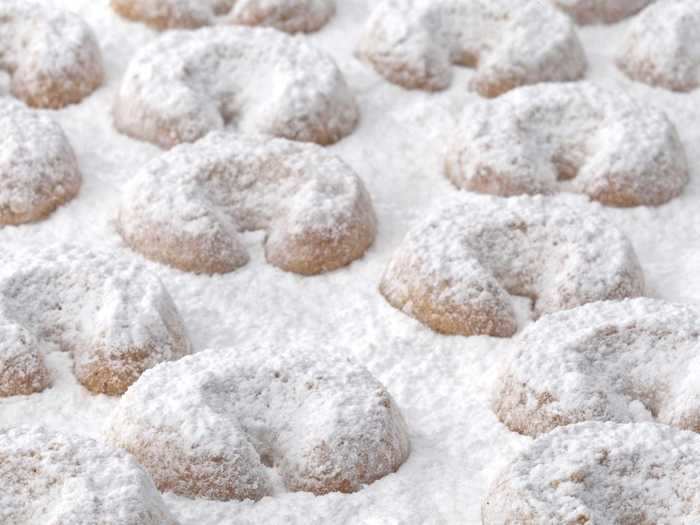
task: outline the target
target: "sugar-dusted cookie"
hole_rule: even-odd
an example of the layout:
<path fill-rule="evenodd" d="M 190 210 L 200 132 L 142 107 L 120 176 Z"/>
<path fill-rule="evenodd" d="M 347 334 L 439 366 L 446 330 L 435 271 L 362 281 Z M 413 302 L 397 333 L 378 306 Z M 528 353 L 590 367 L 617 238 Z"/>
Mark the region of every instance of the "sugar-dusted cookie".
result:
<path fill-rule="evenodd" d="M 330 144 L 346 136 L 353 130 L 358 119 L 358 110 L 355 100 L 340 71 L 331 57 L 313 47 L 304 40 L 269 28 L 218 27 L 187 31 L 174 31 L 166 33 L 137 53 L 128 67 L 117 95 L 114 108 L 114 121 L 118 130 L 139 139 L 149 141 L 167 148 L 182 142 L 192 142 L 214 130 L 231 127 L 246 133 L 262 133 L 294 140 Z"/>
<path fill-rule="evenodd" d="M 48 117 L 25 107 L 14 99 L 0 97 L 0 225 L 26 223 L 44 218 L 62 204 L 71 199 L 79 192 L 82 179 L 75 154 L 61 127 Z"/>
<path fill-rule="evenodd" d="M 358 48 L 358 54 L 389 81 L 410 89 L 440 90 L 450 86 L 452 65 L 463 65 L 477 68 L 472 82 L 476 90 L 483 96 L 494 97 L 520 85 L 551 81 L 565 81 L 580 79 L 586 70 L 586 60 L 573 23 L 567 16 L 545 1 L 538 0 L 382 0 L 372 13 Z"/>
<path fill-rule="evenodd" d="M 0 397 L 19 395 L 27 395 L 44 390 L 50 383 L 50 377 L 44 362 L 43 356 L 39 350 L 36 340 L 28 331 L 16 324 L 2 324 L 0 328 Z"/>
<path fill-rule="evenodd" d="M 697 88 L 700 84 L 700 48 L 697 37 L 700 24 L 700 4 L 694 0 L 660 0 L 647 8 L 632 21 L 616 59 L 617 67 L 630 78 L 647 84 L 676 91 L 689 91 Z"/>
<path fill-rule="evenodd" d="M 211 134 L 193 144 L 183 144 L 148 163 L 130 182 L 124 191 L 118 217 L 118 230 L 132 248 L 150 258 L 184 270 L 202 273 L 216 273 L 233 271 L 248 262 L 248 255 L 239 237 L 239 231 L 265 229 L 267 233 L 265 244 L 266 257 L 269 262 L 285 270 L 307 275 L 317 274 L 344 266 L 363 255 L 375 238 L 376 221 L 371 200 L 361 180 L 347 164 L 317 145 L 262 137 L 238 137 L 221 132 Z"/>
<path fill-rule="evenodd" d="M 501 97 L 467 106 L 449 144 L 446 165 L 446 175 L 458 188 L 506 196 L 564 191 L 583 193 L 607 205 L 618 206 L 659 205 L 680 194 L 688 179 L 688 169 L 685 151 L 674 126 L 661 110 L 637 102 L 623 92 L 603 89 L 586 82 L 540 84 L 516 89 Z"/>
<path fill-rule="evenodd" d="M 168 510 L 153 482 L 145 471 L 126 453 L 99 443 L 91 439 L 52 432 L 40 427 L 21 427 L 16 429 L 0 430 L 0 523 L 10 525 L 35 525 L 40 524 L 63 525 L 176 525 L 176 521 Z"/>
<path fill-rule="evenodd" d="M 61 350 L 72 352 L 75 373 L 79 381 L 92 392 L 114 395 L 123 393 L 145 370 L 164 360 L 176 359 L 190 352 L 190 344 L 177 309 L 159 279 L 137 264 L 131 263 L 107 253 L 90 251 L 76 247 L 62 246 L 35 252 L 20 253 L 3 256 L 0 274 L 0 330 L 8 336 L 0 347 L 0 367 L 8 356 L 17 355 L 27 366 L 6 369 L 0 373 L 3 384 L 0 389 L 10 386 L 13 394 L 41 390 L 46 384 L 38 346 L 52 345 Z"/>
<path fill-rule="evenodd" d="M 510 336 L 516 331 L 517 325 L 509 294 L 531 297 L 535 316 L 566 309 L 593 301 L 638 296 L 644 291 L 644 279 L 636 256 L 628 239 L 602 216 L 573 196 L 502 198 L 472 194 L 461 195 L 452 203 L 435 212 L 409 232 L 392 257 L 380 283 L 380 291 L 391 305 L 439 332 L 448 334 Z"/>
<path fill-rule="evenodd" d="M 655 0 L 551 0 L 555 5 L 570 15 L 580 24 L 587 24 L 604 23 L 608 24 L 617 22 L 638 12 Z"/>
<path fill-rule="evenodd" d="M 291 33 L 302 32 L 312 32 L 321 28 L 335 13 L 335 0 L 111 0 L 112 8 L 121 15 L 132 20 L 144 22 L 157 29 L 182 28 L 195 28 L 215 24 L 236 24 L 256 26 L 267 26 Z"/>
<path fill-rule="evenodd" d="M 79 102 L 101 85 L 103 78 L 101 53 L 94 34 L 81 18 L 67 11 L 45 5 L 41 5 L 29 0 L 1 0 L 0 5 L 0 68 L 11 75 L 11 92 L 30 106 L 56 108 Z"/>
<path fill-rule="evenodd" d="M 524 330 L 518 339 L 516 353 L 499 380 L 493 403 L 496 414 L 511 430 L 530 435 L 537 435 L 562 425 L 589 420 L 624 422 L 652 420 L 700 432 L 700 394 L 695 385 L 700 363 L 700 316 L 689 307 L 652 299 L 640 298 L 631 300 L 598 302 L 544 316 Z"/>
<path fill-rule="evenodd" d="M 110 442 L 131 452 L 150 473 L 159 489 L 187 496 L 222 500 L 237 499 L 257 499 L 271 494 L 270 468 L 275 468 L 288 490 L 322 494 L 334 491 L 351 492 L 397 470 L 409 455 L 409 441 L 404 420 L 389 393 L 365 368 L 346 358 L 332 358 L 330 352 L 311 350 L 290 340 L 281 347 L 254 347 L 204 351 L 172 363 L 164 363 L 146 372 L 121 399 L 112 415 L 106 436 Z"/>
<path fill-rule="evenodd" d="M 559 428 L 538 438 L 514 459 L 495 480 L 482 504 L 482 525 L 550 525 L 609 524 L 624 525 L 691 524 L 700 522 L 700 477 L 700 438 L 698 434 L 663 425 L 650 423 L 619 424 L 608 422 L 588 422 Z"/>

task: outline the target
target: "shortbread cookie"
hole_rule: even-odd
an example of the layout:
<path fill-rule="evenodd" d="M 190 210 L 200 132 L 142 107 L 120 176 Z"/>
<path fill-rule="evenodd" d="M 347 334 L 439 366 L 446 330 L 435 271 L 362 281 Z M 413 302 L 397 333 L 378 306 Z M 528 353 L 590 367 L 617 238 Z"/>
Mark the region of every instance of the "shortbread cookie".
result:
<path fill-rule="evenodd" d="M 192 142 L 214 130 L 231 127 L 246 133 L 262 133 L 294 140 L 329 144 L 337 141 L 352 131 L 358 119 L 358 110 L 355 100 L 335 62 L 330 57 L 302 40 L 268 28 L 218 27 L 186 32 L 174 31 L 165 34 L 136 54 L 125 73 L 114 107 L 114 121 L 118 130 L 139 139 L 146 140 L 167 148 L 182 142 Z"/>
<path fill-rule="evenodd" d="M 483 96 L 494 97 L 520 85 L 549 81 L 567 81 L 581 78 L 586 71 L 586 59 L 573 24 L 568 17 L 546 2 L 539 0 L 383 0 L 372 13 L 357 52 L 389 81 L 410 89 L 439 90 L 448 87 L 451 81 L 452 64 L 476 67 L 473 83 L 475 89 Z"/>
<path fill-rule="evenodd" d="M 700 47 L 697 42 L 697 32 L 700 25 L 700 4 L 694 0 L 661 0 L 650 6 L 634 19 L 627 33 L 616 60 L 618 68 L 633 80 L 676 91 L 690 91 L 700 86 Z"/>
<path fill-rule="evenodd" d="M 0 397 L 19 395 L 27 395 L 44 390 L 50 383 L 50 377 L 44 362 L 43 356 L 38 350 L 38 346 L 34 337 L 26 330 L 15 324 L 0 325 Z"/>
<path fill-rule="evenodd" d="M 64 525 L 177 525 L 147 473 L 125 452 L 108 447 L 91 439 L 54 433 L 40 427 L 22 427 L 0 431 L 0 523 L 11 525 L 35 525 L 39 524 Z"/>
<path fill-rule="evenodd" d="M 655 0 L 551 0 L 555 5 L 566 12 L 571 16 L 580 24 L 606 23 L 607 24 L 614 23 L 635 14 Z"/>
<path fill-rule="evenodd" d="M 688 524 L 700 522 L 700 478 L 700 435 L 653 423 L 624 424 L 588 422 L 560 428 L 537 439 L 515 458 L 494 482 L 482 505 L 482 524 L 487 525 L 543 525 L 614 524 L 623 525 Z"/>
<path fill-rule="evenodd" d="M 434 213 L 410 231 L 392 257 L 381 281 L 380 290 L 389 303 L 437 331 L 445 334 L 511 336 L 516 331 L 517 325 L 509 294 L 525 296 L 532 299 L 535 316 L 569 308 L 593 301 L 638 296 L 644 291 L 643 276 L 636 256 L 627 238 L 601 216 L 572 196 L 501 198 L 468 194 L 461 195 L 450 205 Z"/>
<path fill-rule="evenodd" d="M 248 263 L 248 255 L 240 239 L 239 231 L 267 229 L 265 248 L 267 261 L 281 269 L 306 275 L 311 275 L 339 268 L 362 256 L 375 238 L 376 220 L 370 198 L 361 180 L 348 165 L 319 146 L 278 139 L 237 137 L 220 132 L 211 134 L 193 144 L 183 144 L 150 162 L 130 181 L 123 194 L 118 219 L 118 228 L 125 241 L 135 250 L 154 260 L 196 273 L 218 273 L 232 271 Z"/>
<path fill-rule="evenodd" d="M 58 349 L 72 352 L 76 377 L 85 387 L 95 393 L 120 394 L 147 369 L 162 361 L 176 359 L 190 352 L 189 341 L 175 305 L 159 279 L 136 264 L 121 260 L 108 253 L 93 252 L 66 246 L 43 251 L 4 256 L 0 278 L 0 324 L 2 331 L 16 334 L 17 344 L 13 349 L 29 361 L 38 350 L 37 345 L 54 344 Z M 19 371 L 14 382 L 30 382 L 32 391 L 46 385 L 39 372 L 30 372 L 39 379 L 30 379 Z M 0 363 L 7 351 L 0 352 Z M 31 337 L 22 334 L 26 331 Z"/>
<path fill-rule="evenodd" d="M 619 206 L 659 205 L 677 196 L 688 181 L 688 168 L 685 152 L 674 126 L 663 112 L 637 102 L 622 92 L 605 90 L 587 82 L 542 84 L 519 88 L 497 99 L 473 104 L 467 107 L 448 148 L 445 173 L 458 188 L 506 196 L 564 191 L 582 192 L 606 205 Z"/>
<path fill-rule="evenodd" d="M 640 299 L 598 302 L 545 316 L 525 329 L 519 338 L 515 355 L 500 378 L 494 399 L 494 412 L 511 430 L 530 435 L 546 432 L 558 426 L 589 420 L 630 422 L 654 419 L 662 423 L 700 432 L 700 394 L 695 387 L 697 372 L 700 367 L 700 316 L 688 307 L 656 300 Z"/>
<path fill-rule="evenodd" d="M 0 225 L 26 223 L 44 218 L 62 204 L 71 199 L 78 193 L 81 185 L 81 176 L 77 160 L 72 148 L 61 127 L 49 118 L 25 107 L 20 103 L 8 98 L 0 98 Z"/>
<path fill-rule="evenodd" d="M 192 29 L 214 24 L 236 24 L 256 26 L 267 26 L 291 33 L 316 31 L 325 25 L 335 12 L 335 0 L 111 0 L 111 5 L 116 12 L 129 19 L 144 22 L 157 29 L 184 28 Z"/>
<path fill-rule="evenodd" d="M 101 85 L 103 78 L 101 53 L 94 34 L 81 18 L 67 11 L 34 3 L 30 0 L 1 0 L 0 5 L 0 68 L 11 75 L 11 92 L 30 106 L 56 108 L 79 102 Z"/>
<path fill-rule="evenodd" d="M 187 496 L 222 500 L 237 499 L 258 499 L 272 492 L 268 468 L 275 468 L 289 491 L 309 491 L 319 495 L 333 491 L 352 492 L 397 470 L 409 455 L 409 441 L 404 420 L 389 393 L 366 369 L 347 358 L 333 358 L 331 352 L 310 350 L 289 340 L 284 347 L 255 347 L 240 349 L 208 350 L 149 370 L 123 396 L 112 415 L 106 436 L 111 442 L 131 452 L 150 473 L 159 489 Z"/>

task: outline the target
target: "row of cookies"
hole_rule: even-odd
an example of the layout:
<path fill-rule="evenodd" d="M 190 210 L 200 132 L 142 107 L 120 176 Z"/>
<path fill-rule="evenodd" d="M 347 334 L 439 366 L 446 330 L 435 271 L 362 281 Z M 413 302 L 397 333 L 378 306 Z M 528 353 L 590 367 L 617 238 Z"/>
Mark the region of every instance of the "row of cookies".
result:
<path fill-rule="evenodd" d="M 126 133 L 167 146 L 186 140 L 190 141 L 234 118 L 267 132 L 301 140 L 330 144 L 350 132 L 358 116 L 341 74 L 325 54 L 308 47 L 303 41 L 275 32 L 220 25 L 219 17 L 225 23 L 269 26 L 289 32 L 318 30 L 335 9 L 332 0 L 279 0 L 275 2 L 216 0 L 205 2 L 113 0 L 114 9 L 130 18 L 142 20 L 160 28 L 214 26 L 191 32 L 169 32 L 134 57 L 115 105 L 115 125 Z M 476 0 L 385 0 L 372 13 L 356 52 L 390 81 L 409 88 L 442 89 L 450 84 L 451 64 L 477 67 L 472 83 L 480 94 L 493 97 L 521 85 L 550 81 L 568 81 L 583 78 L 587 63 L 573 23 L 556 9 L 539 1 L 500 0 L 488 3 Z M 6 0 L 1 7 L 3 57 L 0 67 L 11 74 L 11 91 L 32 106 L 56 108 L 80 101 L 100 85 L 104 75 L 99 47 L 91 29 L 77 15 L 19 0 Z M 661 0 L 648 7 L 634 20 L 617 59 L 619 69 L 634 79 L 679 91 L 693 90 L 700 82 L 700 55 L 693 43 L 693 30 L 700 17 L 700 8 L 690 0 Z M 615 20 L 639 9 L 649 1 L 639 0 L 557 2 L 581 20 Z M 266 84 L 265 100 L 276 95 L 295 95 L 294 102 L 305 102 L 304 117 L 280 106 L 275 115 L 258 115 L 254 106 L 255 92 Z M 177 112 L 162 99 L 189 99 L 191 103 Z M 317 83 L 289 78 L 303 73 L 315 76 Z M 147 119 L 142 126 L 129 114 L 133 111 Z M 271 64 L 282 71 L 273 75 Z M 325 109 L 318 98 L 327 97 Z M 215 89 L 209 85 L 218 76 Z"/>

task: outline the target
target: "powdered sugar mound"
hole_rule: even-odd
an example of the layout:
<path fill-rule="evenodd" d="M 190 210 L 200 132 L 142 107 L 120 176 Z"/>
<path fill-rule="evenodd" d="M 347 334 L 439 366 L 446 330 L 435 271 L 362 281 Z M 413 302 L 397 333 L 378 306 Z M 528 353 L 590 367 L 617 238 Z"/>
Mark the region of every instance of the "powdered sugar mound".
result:
<path fill-rule="evenodd" d="M 196 28 L 217 23 L 226 23 L 269 26 L 288 32 L 311 32 L 320 29 L 335 13 L 335 0 L 112 0 L 111 4 L 115 11 L 130 19 L 143 21 L 158 29 L 175 28 Z"/>
<path fill-rule="evenodd" d="M 535 316 L 598 300 L 623 298 L 643 294 L 644 285 L 642 273 L 635 253 L 626 237 L 600 215 L 572 196 L 501 198 L 469 194 L 459 196 L 454 202 L 434 213 L 410 231 L 392 257 L 380 283 L 380 291 L 392 305 L 437 331 L 449 334 L 511 336 L 516 330 L 516 321 L 509 294 L 526 296 L 532 299 Z"/>
<path fill-rule="evenodd" d="M 22 427 L 0 432 L 0 522 L 10 525 L 65 524 L 156 525 L 175 525 L 176 521 L 169 512 L 148 475 L 128 454 L 107 447 L 93 440 L 50 432 L 40 427 Z"/>
<path fill-rule="evenodd" d="M 622 422 L 656 419 L 660 422 L 700 432 L 700 391 L 696 385 L 695 377 L 700 367 L 700 318 L 696 312 L 685 306 L 649 299 L 635 299 L 618 302 L 599 302 L 543 317 L 523 332 L 513 359 L 503 372 L 494 401 L 494 410 L 502 421 L 514 431 L 534 435 L 548 431 L 557 426 L 588 420 L 607 420 Z"/>
<path fill-rule="evenodd" d="M 282 269 L 308 275 L 331 270 L 345 265 L 362 256 L 375 238 L 376 220 L 370 198 L 361 180 L 349 166 L 317 145 L 260 137 L 236 137 L 220 132 L 210 134 L 194 144 L 183 144 L 150 162 L 130 181 L 123 194 L 118 220 L 119 231 L 128 244 L 148 257 L 187 271 L 202 272 L 229 272 L 245 264 L 249 259 L 238 233 L 242 230 L 269 230 L 265 244 L 267 260 Z"/>
<path fill-rule="evenodd" d="M 650 6 L 635 18 L 626 35 L 616 61 L 619 69 L 634 80 L 676 91 L 688 91 L 697 88 L 700 83 L 700 41 L 697 37 L 697 29 L 700 24 L 700 4 L 693 0 L 662 0 Z"/>
<path fill-rule="evenodd" d="M 151 474 L 160 489 L 194 497 L 217 499 L 258 499 L 272 492 L 269 467 L 277 469 L 288 490 L 322 494 L 333 491 L 352 492 L 398 469 L 409 454 L 409 442 L 404 421 L 389 393 L 365 368 L 348 359 L 330 358 L 333 352 L 309 350 L 291 341 L 286 347 L 254 347 L 201 352 L 172 363 L 164 363 L 147 372 L 124 395 L 113 413 L 107 436 L 111 442 L 130 451 Z"/>
<path fill-rule="evenodd" d="M 642 105 L 621 91 L 606 90 L 586 82 L 535 85 L 517 89 L 493 101 L 484 101 L 467 107 L 449 146 L 446 164 L 447 177 L 459 188 L 507 196 L 528 193 L 551 193 L 562 190 L 584 193 L 605 204 L 617 206 L 659 205 L 678 195 L 689 179 L 686 156 L 675 127 L 664 113 L 648 105 Z"/>
<path fill-rule="evenodd" d="M 231 126 L 244 133 L 262 133 L 296 140 L 327 144 L 335 142 L 351 132 L 358 120 L 358 108 L 340 70 L 329 56 L 306 43 L 303 39 L 265 28 L 219 27 L 187 32 L 175 31 L 167 33 L 139 51 L 132 60 L 125 74 L 115 102 L 114 117 L 117 129 L 134 137 L 168 147 L 183 142 L 192 142 L 211 131 Z"/>
<path fill-rule="evenodd" d="M 176 359 L 189 353 L 189 342 L 177 309 L 158 278 L 139 266 L 108 253 L 94 252 L 70 246 L 61 246 L 37 252 L 5 255 L 0 276 L 0 325 L 5 330 L 16 331 L 25 330 L 33 336 L 24 342 L 31 350 L 36 343 L 55 345 L 61 350 L 73 352 L 75 375 L 85 387 L 96 393 L 120 394 L 147 369 L 164 360 Z"/>
<path fill-rule="evenodd" d="M 551 0 L 555 5 L 569 14 L 580 24 L 607 23 L 614 23 L 623 19 L 636 13 L 655 0 Z"/>
<path fill-rule="evenodd" d="M 7 71 L 11 76 L 11 89 L 13 94 L 31 106 L 55 108 L 78 102 L 93 91 L 102 83 L 103 75 L 101 55 L 97 40 L 89 27 L 77 16 L 57 8 L 41 6 L 29 0 L 3 0 L 0 4 L 0 69 Z"/>
<path fill-rule="evenodd" d="M 548 81 L 562 81 L 580 79 L 586 70 L 586 59 L 572 22 L 563 14 L 546 2 L 539 0 L 384 0 L 372 12 L 358 49 L 359 54 L 373 65 L 378 72 L 392 82 L 408 88 L 435 90 L 444 89 L 450 84 L 452 64 L 476 66 L 477 70 L 473 81 L 476 90 L 484 96 L 494 97 L 519 85 Z"/>
<path fill-rule="evenodd" d="M 26 108 L 21 104 L 9 98 L 0 98 L 0 224 L 18 224 L 42 219 L 60 205 L 74 197 L 79 191 L 81 184 L 81 176 L 77 160 L 72 148 L 60 126 L 49 118 Z"/>
<path fill-rule="evenodd" d="M 588 422 L 560 428 L 539 438 L 513 460 L 493 484 L 482 506 L 483 525 L 536 524 L 688 524 L 700 522 L 700 507 L 698 473 L 700 466 L 700 435 L 653 423 L 624 424 Z"/>

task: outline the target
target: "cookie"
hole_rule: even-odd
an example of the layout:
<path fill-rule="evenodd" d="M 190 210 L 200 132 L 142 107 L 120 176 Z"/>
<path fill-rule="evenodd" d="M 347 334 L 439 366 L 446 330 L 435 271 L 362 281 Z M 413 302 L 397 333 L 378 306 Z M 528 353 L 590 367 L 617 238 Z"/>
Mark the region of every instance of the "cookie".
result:
<path fill-rule="evenodd" d="M 232 127 L 245 134 L 260 133 L 299 141 L 332 144 L 352 132 L 358 119 L 358 110 L 355 100 L 340 71 L 330 56 L 314 48 L 305 41 L 268 28 L 218 27 L 187 31 L 170 31 L 139 51 L 129 64 L 116 98 L 114 109 L 114 123 L 118 130 L 135 138 L 152 142 L 166 148 L 185 142 L 192 142 L 215 130 Z"/>
<path fill-rule="evenodd" d="M 468 105 L 450 141 L 446 161 L 446 175 L 458 188 L 506 196 L 567 191 L 582 193 L 606 205 L 621 206 L 660 205 L 679 195 L 688 181 L 688 168 L 685 151 L 674 126 L 663 112 L 647 105 L 642 105 L 621 91 L 606 90 L 586 82 L 542 84 L 520 88 L 494 100 Z"/>
<path fill-rule="evenodd" d="M 700 4 L 692 0 L 663 0 L 653 4 L 639 14 L 632 22 L 617 54 L 616 63 L 619 70 L 634 80 L 658 87 L 683 92 L 694 90 L 700 85 L 700 49 L 697 45 L 697 28 L 700 24 Z"/>
<path fill-rule="evenodd" d="M 37 342 L 28 331 L 15 324 L 0 325 L 0 397 L 20 395 L 27 395 L 44 390 L 50 383 L 50 376 L 44 362 L 43 356 L 38 350 Z"/>
<path fill-rule="evenodd" d="M 29 0 L 3 0 L 0 4 L 0 68 L 11 76 L 10 92 L 30 106 L 49 108 L 59 108 L 79 102 L 101 85 L 104 76 L 100 49 L 93 32 L 81 18 L 67 11 L 35 3 Z"/>
<path fill-rule="evenodd" d="M 700 432 L 700 397 L 694 393 L 694 372 L 700 365 L 700 316 L 689 307 L 652 299 L 641 298 L 631 300 L 598 302 L 545 316 L 526 328 L 519 337 L 514 357 L 502 373 L 494 397 L 493 406 L 498 418 L 513 431 L 530 435 L 545 433 L 558 426 L 590 420 L 611 421 L 623 423 L 650 420 Z"/>
<path fill-rule="evenodd" d="M 453 64 L 476 68 L 472 83 L 477 92 L 486 97 L 495 97 L 517 86 L 542 82 L 576 80 L 584 75 L 587 65 L 585 55 L 574 26 L 567 16 L 546 2 L 537 0 L 382 0 L 372 13 L 360 41 L 358 55 L 373 66 L 375 70 L 389 81 L 409 89 L 440 90 L 447 88 L 451 82 L 451 71 Z"/>
<path fill-rule="evenodd" d="M 190 352 L 189 341 L 177 309 L 159 279 L 137 264 L 128 262 L 108 253 L 94 252 L 70 246 L 60 246 L 42 251 L 4 256 L 0 278 L 0 328 L 18 342 L 3 341 L 27 366 L 10 373 L 3 372 L 3 383 L 25 385 L 24 390 L 37 391 L 46 386 L 38 353 L 38 345 L 72 352 L 76 377 L 90 392 L 114 395 L 121 394 L 147 369 L 164 360 L 176 359 Z M 0 363 L 6 359 L 9 351 L 1 350 Z"/>
<path fill-rule="evenodd" d="M 570 15 L 580 24 L 592 24 L 603 23 L 608 24 L 615 23 L 635 14 L 655 0 L 551 0 L 555 5 Z"/>
<path fill-rule="evenodd" d="M 61 127 L 48 117 L 25 107 L 20 103 L 8 98 L 0 98 L 0 225 L 15 225 L 43 219 L 59 206 L 75 197 L 79 192 L 82 180 L 77 160 L 73 150 Z"/>
<path fill-rule="evenodd" d="M 1 491 L 0 522 L 8 525 L 65 524 L 156 525 L 176 525 L 176 521 L 170 513 L 147 473 L 125 452 L 110 448 L 91 439 L 52 432 L 40 427 L 22 427 L 0 431 L 0 485 Z"/>
<path fill-rule="evenodd" d="M 319 146 L 280 139 L 239 137 L 220 132 L 210 134 L 194 144 L 183 144 L 153 160 L 138 172 L 124 190 L 117 222 L 119 232 L 130 247 L 149 258 L 183 270 L 199 273 L 220 273 L 232 271 L 246 264 L 249 258 L 240 238 L 239 231 L 266 230 L 265 251 L 268 262 L 284 270 L 306 275 L 312 275 L 342 267 L 363 255 L 375 238 L 376 220 L 371 200 L 361 180 L 348 165 Z"/>
<path fill-rule="evenodd" d="M 637 296 L 643 294 L 644 282 L 638 260 L 628 239 L 616 228 L 578 198 L 562 195 L 554 197 L 528 196 L 505 198 L 467 194 L 433 213 L 409 232 L 393 255 L 382 277 L 379 290 L 391 305 L 440 333 L 458 335 L 488 335 L 506 337 L 513 335 L 517 325 L 509 294 L 530 297 L 534 316 L 571 308 L 588 302 Z"/>
<path fill-rule="evenodd" d="M 335 0 L 329 0 L 111 0 L 112 8 L 121 15 L 131 20 L 144 22 L 156 29 L 188 28 L 192 29 L 214 24 L 237 24 L 255 26 L 267 26 L 291 33 L 316 31 L 325 25 L 335 12 Z"/>
<path fill-rule="evenodd" d="M 289 341 L 286 347 L 254 347 L 238 349 L 207 350 L 171 363 L 164 363 L 146 372 L 121 399 L 113 413 L 107 431 L 107 440 L 129 451 L 150 473 L 159 489 L 190 497 L 221 500 L 261 498 L 272 493 L 271 468 L 290 491 L 308 491 L 318 495 L 335 491 L 352 492 L 397 470 L 409 455 L 409 442 L 404 421 L 390 394 L 365 368 L 346 358 L 331 358 L 328 351 L 316 352 Z"/>
<path fill-rule="evenodd" d="M 668 426 L 650 423 L 623 424 L 595 422 L 588 422 L 560 428 L 535 440 L 508 465 L 492 485 L 482 505 L 482 525 L 504 525 L 617 524 L 624 525 L 687 524 L 700 522 L 700 501 L 697 496 L 700 486 L 697 473 L 700 468 L 700 435 Z"/>

